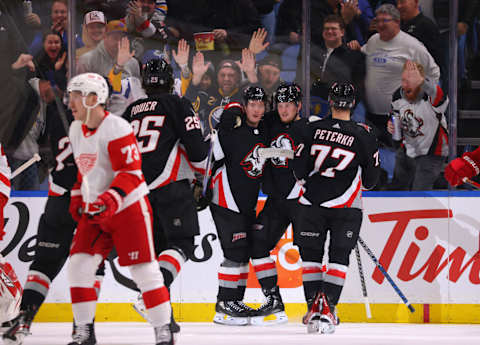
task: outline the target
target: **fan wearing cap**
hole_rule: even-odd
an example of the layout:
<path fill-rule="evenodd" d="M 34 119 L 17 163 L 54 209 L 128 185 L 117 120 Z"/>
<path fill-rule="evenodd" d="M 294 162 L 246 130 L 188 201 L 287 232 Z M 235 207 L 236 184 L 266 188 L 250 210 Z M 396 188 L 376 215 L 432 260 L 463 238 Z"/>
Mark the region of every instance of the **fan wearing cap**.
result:
<path fill-rule="evenodd" d="M 238 63 L 232 60 L 224 60 L 217 66 L 216 82 L 218 88 L 210 93 L 203 92 L 199 87 L 203 77 L 209 69 L 211 62 L 205 62 L 203 53 L 199 52 L 193 58 L 192 70 L 193 74 L 192 80 L 184 96 L 191 100 L 194 106 L 194 110 L 198 113 L 202 123 L 204 135 L 208 134 L 208 122 L 210 117 L 214 126 L 219 122 L 224 106 L 231 102 L 241 102 L 242 98 L 241 80 L 243 71 L 246 75 L 249 83 L 254 84 L 258 82 L 258 80 L 255 69 L 255 56 L 247 49 L 242 50 L 242 60 Z"/>
<path fill-rule="evenodd" d="M 281 70 L 282 66 L 280 56 L 273 54 L 268 54 L 265 58 L 261 60 L 257 63 L 258 67 L 258 77 L 260 85 L 264 88 L 267 94 L 269 99 L 271 99 L 274 93 L 277 88 L 282 82 L 280 75 Z M 273 104 L 269 104 L 267 111 L 268 110 L 273 110 Z"/>
<path fill-rule="evenodd" d="M 137 60 L 133 58 L 134 52 L 130 52 L 130 43 L 127 37 L 127 27 L 122 21 L 114 20 L 107 23 L 106 28 L 106 34 L 104 39 L 92 50 L 79 57 L 77 67 L 77 73 L 93 72 L 105 76 L 107 76 L 113 67 L 117 71 L 122 71 L 122 77 L 125 78 L 132 76 L 140 78 L 140 69 Z"/>
<path fill-rule="evenodd" d="M 147 197 L 148 190 L 142 170 L 142 160 L 138 144 L 131 125 L 124 119 L 106 112 L 104 106 L 108 97 L 108 87 L 104 77 L 94 73 L 79 74 L 71 79 L 68 85 L 69 103 L 74 119 L 70 127 L 69 136 L 75 161 L 79 171 L 76 183 L 71 191 L 70 211 L 73 218 L 78 220 L 78 226 L 73 239 L 67 271 L 76 331 L 72 336 L 74 341 L 69 345 L 96 345 L 93 321 L 95 314 L 97 295 L 93 286 L 96 269 L 115 246 L 117 251 L 120 265 L 128 267 L 133 280 L 143 295 L 149 320 L 155 330 L 156 345 L 173 345 L 173 339 L 169 326 L 171 315 L 168 292 L 158 265 L 153 247 L 152 218 L 151 206 Z"/>
<path fill-rule="evenodd" d="M 224 257 L 218 273 L 219 285 L 214 322 L 229 325 L 247 325 L 254 310 L 242 302 L 244 296 L 249 267 L 250 251 L 250 238 L 255 217 L 256 206 L 266 158 L 261 156 L 261 152 L 266 146 L 266 136 L 262 121 L 265 110 L 266 96 L 265 92 L 261 87 L 252 86 L 247 88 L 243 94 L 243 104 L 237 102 L 228 104 L 224 109 L 226 116 L 221 118 L 218 128 L 218 137 L 213 142 L 213 151 L 214 161 L 212 171 L 211 186 L 212 198 L 210 209 L 219 237 Z M 233 124 L 229 119 L 239 116 L 239 121 Z"/>
<path fill-rule="evenodd" d="M 76 49 L 76 56 L 77 58 L 86 53 L 92 50 L 105 38 L 106 32 L 106 21 L 104 13 L 100 11 L 92 11 L 85 14 L 83 23 L 82 28 L 82 39 L 85 45 L 86 46 Z"/>
<path fill-rule="evenodd" d="M 323 333 L 333 333 L 338 322 L 335 309 L 339 299 L 345 282 L 351 250 L 356 246 L 362 221 L 362 212 L 361 199 L 362 188 L 367 189 L 373 188 L 377 182 L 380 172 L 378 145 L 375 137 L 368 126 L 350 120 L 351 111 L 355 103 L 355 91 L 352 84 L 339 82 L 333 84 L 329 91 L 329 102 L 332 114 L 331 118 L 320 119 L 316 117 L 311 117 L 301 133 L 301 142 L 298 147 L 294 164 L 294 172 L 299 179 L 305 179 L 304 192 L 299 199 L 298 211 L 294 229 L 294 242 L 299 248 L 302 260 L 304 292 L 308 308 L 308 312 L 303 320 L 310 330 L 314 329 Z M 322 264 L 327 233 L 330 233 L 328 264 L 325 272 Z"/>

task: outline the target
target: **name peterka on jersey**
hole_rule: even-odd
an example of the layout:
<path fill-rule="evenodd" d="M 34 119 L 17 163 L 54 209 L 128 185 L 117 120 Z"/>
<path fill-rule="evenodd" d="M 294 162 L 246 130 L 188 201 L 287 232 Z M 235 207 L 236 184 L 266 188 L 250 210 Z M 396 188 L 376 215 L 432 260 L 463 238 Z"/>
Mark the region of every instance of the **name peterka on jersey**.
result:
<path fill-rule="evenodd" d="M 355 138 L 356 137 L 344 134 L 338 132 L 325 129 L 317 129 L 315 132 L 314 136 L 314 140 L 323 140 L 328 141 L 342 145 L 350 147 L 353 145 Z"/>
<path fill-rule="evenodd" d="M 156 109 L 157 101 L 149 101 L 147 102 L 146 102 L 133 106 L 131 110 L 131 115 L 135 115 L 138 113 L 143 112 L 152 111 Z"/>

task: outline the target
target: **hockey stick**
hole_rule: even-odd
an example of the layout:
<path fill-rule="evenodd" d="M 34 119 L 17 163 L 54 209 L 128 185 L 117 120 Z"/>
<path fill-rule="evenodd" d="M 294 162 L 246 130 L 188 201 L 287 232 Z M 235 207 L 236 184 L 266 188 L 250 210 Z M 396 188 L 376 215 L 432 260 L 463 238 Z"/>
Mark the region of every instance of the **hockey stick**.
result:
<path fill-rule="evenodd" d="M 355 251 L 360 279 L 361 284 L 362 292 L 364 299 L 365 309 L 367 318 L 372 318 L 370 306 L 368 298 L 367 290 L 365 280 L 364 274 L 363 267 L 361 260 L 360 252 L 357 244 L 355 247 Z"/>
<path fill-rule="evenodd" d="M 462 181 L 467 184 L 473 187 L 478 190 L 479 188 L 480 190 L 480 184 L 472 180 L 469 180 L 471 179 L 465 177 Z"/>
<path fill-rule="evenodd" d="M 207 161 L 206 165 L 205 174 L 203 178 L 202 193 L 202 194 L 205 198 L 208 186 L 208 182 L 210 178 L 212 165 L 213 151 L 214 144 L 217 139 L 217 132 L 213 127 L 212 119 L 213 115 L 213 112 L 211 112 L 208 117 L 208 124 L 210 131 L 210 141 L 209 150 L 207 156 Z"/>
<path fill-rule="evenodd" d="M 395 291 L 399 296 L 407 307 L 412 313 L 416 311 L 415 310 L 414 307 L 410 304 L 405 296 L 398 287 L 395 283 L 391 277 L 380 263 L 376 257 L 367 245 L 362 239 L 359 235 L 358 240 L 358 241 L 377 267 L 388 281 Z"/>
<path fill-rule="evenodd" d="M 12 179 L 19 175 L 21 173 L 28 168 L 33 164 L 41 160 L 41 158 L 38 153 L 35 153 L 32 158 L 31 158 L 16 169 L 11 175 L 10 179 Z"/>

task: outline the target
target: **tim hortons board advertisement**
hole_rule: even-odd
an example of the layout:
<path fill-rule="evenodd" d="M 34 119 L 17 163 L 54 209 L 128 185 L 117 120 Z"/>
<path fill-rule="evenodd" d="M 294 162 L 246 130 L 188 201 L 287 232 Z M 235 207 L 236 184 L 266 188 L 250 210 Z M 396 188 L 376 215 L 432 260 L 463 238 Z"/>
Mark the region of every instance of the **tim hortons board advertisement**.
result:
<path fill-rule="evenodd" d="M 472 306 L 480 303 L 479 287 L 480 283 L 480 215 L 478 211 L 479 195 L 470 192 L 465 196 L 403 197 L 375 196 L 373 192 L 363 199 L 364 213 L 361 236 L 410 302 L 415 305 L 418 313 L 412 317 L 395 291 L 363 249 L 359 245 L 369 300 L 373 307 L 374 321 L 423 322 L 431 320 L 454 322 L 480 322 L 477 316 L 459 320 L 446 315 L 445 306 Z M 206 209 L 199 214 L 201 233 L 195 240 L 196 246 L 194 258 L 185 265 L 171 289 L 171 296 L 174 306 L 201 305 L 213 315 L 218 285 L 217 271 L 222 259 L 222 252 L 210 212 Z M 0 242 L 0 251 L 12 265 L 23 285 L 34 254 L 37 226 L 46 201 L 45 197 L 12 197 L 4 211 L 6 236 Z M 301 314 L 305 311 L 300 259 L 297 248 L 293 245 L 293 234 L 290 226 L 271 254 L 276 259 L 281 291 L 288 312 Z M 100 304 L 130 304 L 138 297 L 127 270 L 119 266 L 117 258 L 111 254 L 108 262 L 99 300 Z M 353 250 L 347 278 L 340 302 L 339 311 L 345 310 L 345 306 L 356 305 L 363 308 L 363 298 L 356 258 Z M 65 267 L 52 284 L 45 304 L 68 304 L 70 299 Z M 263 297 L 252 269 L 249 275 L 246 301 L 250 303 L 263 303 Z M 206 321 L 200 311 L 182 321 Z M 364 311 L 359 311 L 360 316 L 345 317 L 345 321 L 364 321 Z M 264 197 L 259 202 L 259 208 L 263 207 Z"/>

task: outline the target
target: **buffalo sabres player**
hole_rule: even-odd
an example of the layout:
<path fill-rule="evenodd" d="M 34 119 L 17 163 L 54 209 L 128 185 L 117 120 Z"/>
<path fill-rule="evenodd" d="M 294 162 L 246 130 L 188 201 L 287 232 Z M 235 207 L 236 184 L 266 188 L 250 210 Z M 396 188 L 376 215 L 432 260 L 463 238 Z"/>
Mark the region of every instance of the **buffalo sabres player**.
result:
<path fill-rule="evenodd" d="M 250 86 L 243 93 L 243 105 L 236 103 L 228 104 L 225 109 L 218 126 L 218 136 L 214 139 L 213 150 L 214 162 L 212 172 L 211 185 L 213 189 L 210 209 L 219 237 L 224 257 L 218 273 L 219 285 L 214 322 L 222 324 L 235 325 L 247 325 L 254 310 L 242 302 L 245 292 L 249 266 L 250 252 L 249 239 L 255 219 L 257 201 L 266 158 L 261 157 L 260 151 L 266 147 L 266 135 L 261 121 L 264 115 L 267 98 L 264 90 L 260 87 Z M 233 126 L 228 119 L 233 118 L 227 114 L 232 113 L 237 120 Z"/>
<path fill-rule="evenodd" d="M 194 236 L 199 235 L 199 226 L 196 205 L 190 182 L 195 178 L 195 173 L 204 175 L 208 147 L 202 136 L 199 119 L 192 108 L 191 102 L 172 93 L 174 82 L 172 68 L 163 58 L 154 58 L 146 62 L 142 70 L 142 85 L 148 97 L 130 104 L 123 116 L 132 126 L 137 139 L 142 157 L 142 169 L 150 192 L 148 196 L 153 210 L 153 217 L 155 248 L 167 288 L 172 284 L 186 261 L 193 256 L 194 249 Z M 143 315 L 143 307 L 140 299 L 134 308 Z M 174 331 L 180 330 L 176 325 Z"/>
<path fill-rule="evenodd" d="M 302 146 L 298 145 L 294 169 L 297 177 L 305 180 L 303 195 L 299 198 L 298 217 L 294 229 L 294 242 L 299 246 L 303 268 L 303 282 L 305 295 L 309 309 L 303 320 L 311 333 L 321 329 L 322 333 L 333 333 L 338 322 L 335 311 L 344 284 L 349 263 L 349 256 L 357 241 L 362 220 L 361 195 L 362 186 L 367 189 L 373 188 L 377 182 L 380 170 L 379 165 L 378 147 L 375 137 L 365 125 L 356 123 L 350 120 L 351 110 L 355 104 L 354 87 L 348 83 L 334 83 L 329 90 L 329 103 L 332 114 L 331 118 L 316 121 L 310 119 L 302 134 Z M 322 262 L 327 231 L 330 235 L 327 272 L 322 273 Z"/>
<path fill-rule="evenodd" d="M 251 319 L 251 324 L 280 323 L 288 321 L 284 308 L 277 283 L 278 279 L 275 261 L 270 256 L 270 252 L 280 240 L 289 224 L 294 222 L 296 214 L 298 199 L 301 192 L 301 187 L 294 176 L 291 159 L 284 156 L 276 156 L 267 161 L 262 189 L 268 196 L 264 207 L 258 216 L 251 235 L 252 241 L 252 247 L 251 260 L 254 270 L 263 292 L 266 297 L 266 301 Z M 302 95 L 299 87 L 293 83 L 286 83 L 280 85 L 274 94 L 275 110 L 265 115 L 265 124 L 268 134 L 268 142 L 271 148 L 289 151 L 293 153 L 297 145 L 296 127 L 305 125 L 307 119 L 301 119 L 299 113 L 302 105 L 301 101 Z M 266 317 L 273 314 L 276 318 Z"/>

